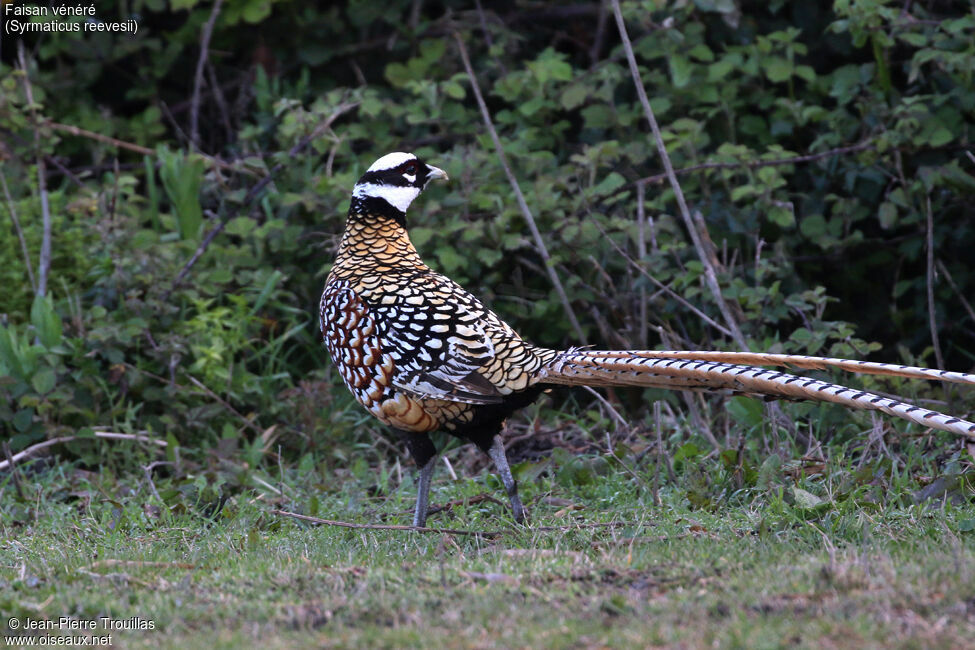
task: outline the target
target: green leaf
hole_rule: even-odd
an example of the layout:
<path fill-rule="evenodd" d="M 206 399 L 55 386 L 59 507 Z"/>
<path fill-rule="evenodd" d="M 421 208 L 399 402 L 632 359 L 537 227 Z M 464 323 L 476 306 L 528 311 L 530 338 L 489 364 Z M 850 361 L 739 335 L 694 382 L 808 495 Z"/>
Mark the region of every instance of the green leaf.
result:
<path fill-rule="evenodd" d="M 740 55 L 736 54 L 727 54 L 708 66 L 708 80 L 713 82 L 722 80 L 730 73 L 741 66 L 742 60 Z"/>
<path fill-rule="evenodd" d="M 784 228 L 792 228 L 795 224 L 795 216 L 794 211 L 790 205 L 777 203 L 769 207 L 767 214 L 768 220 Z"/>
<path fill-rule="evenodd" d="M 761 191 L 758 187 L 747 184 L 740 185 L 732 189 L 731 196 L 732 201 L 736 202 L 749 197 L 755 196 L 761 193 Z"/>
<path fill-rule="evenodd" d="M 814 69 L 810 66 L 804 65 L 800 65 L 795 67 L 794 74 L 799 77 L 803 79 L 804 81 L 811 82 L 815 80 L 816 76 Z"/>
<path fill-rule="evenodd" d="M 706 45 L 702 43 L 699 43 L 687 52 L 688 56 L 703 62 L 710 62 L 714 61 L 714 55 L 711 49 Z"/>
<path fill-rule="evenodd" d="M 445 273 L 450 274 L 464 267 L 467 263 L 467 259 L 459 253 L 455 247 L 451 246 L 440 246 L 435 252 L 439 262 Z"/>
<path fill-rule="evenodd" d="M 728 401 L 726 409 L 731 416 L 737 421 L 744 425 L 751 427 L 760 425 L 764 419 L 764 411 L 761 404 L 758 400 L 751 398 L 739 396 L 735 396 Z"/>
<path fill-rule="evenodd" d="M 677 468 L 686 461 L 693 459 L 702 455 L 702 451 L 698 446 L 691 442 L 688 442 L 677 449 L 672 458 L 672 461 Z"/>
<path fill-rule="evenodd" d="M 827 233 L 827 223 L 822 215 L 815 214 L 803 218 L 800 222 L 800 232 L 809 239 L 816 240 Z"/>
<path fill-rule="evenodd" d="M 672 80 L 675 87 L 682 88 L 686 86 L 690 81 L 693 69 L 691 64 L 686 57 L 679 55 L 672 55 L 668 60 L 669 67 Z"/>
<path fill-rule="evenodd" d="M 269 16 L 271 12 L 271 0 L 249 0 L 242 11 L 242 16 L 245 22 L 253 24 L 259 23 Z"/>
<path fill-rule="evenodd" d="M 32 424 L 34 412 L 33 408 L 26 408 L 18 411 L 14 416 L 12 422 L 13 425 L 16 430 L 22 433 L 26 432 Z"/>
<path fill-rule="evenodd" d="M 777 484 L 781 472 L 782 460 L 777 454 L 771 454 L 761 465 L 758 472 L 757 484 L 767 489 Z"/>
<path fill-rule="evenodd" d="M 570 81 L 572 78 L 572 68 L 570 64 L 564 61 L 565 55 L 551 48 L 547 48 L 533 61 L 526 65 L 536 78 L 539 84 L 543 84 L 550 80 L 559 81 Z"/>
<path fill-rule="evenodd" d="M 809 492 L 800 488 L 793 486 L 791 489 L 797 507 L 804 509 L 813 509 L 825 503 L 824 500 Z"/>
<path fill-rule="evenodd" d="M 598 104 L 585 107 L 581 112 L 587 128 L 608 128 L 613 126 L 615 122 L 614 115 L 611 109 L 607 106 L 603 104 Z"/>
<path fill-rule="evenodd" d="M 772 57 L 763 61 L 763 68 L 768 79 L 774 83 L 778 83 L 786 81 L 792 76 L 793 68 L 793 64 L 786 59 L 779 57 Z"/>
<path fill-rule="evenodd" d="M 412 81 L 412 76 L 405 64 L 394 62 L 388 64 L 385 69 L 384 74 L 386 78 L 394 87 L 401 88 L 405 86 L 407 82 Z"/>
<path fill-rule="evenodd" d="M 953 133 L 943 125 L 935 123 L 929 128 L 925 129 L 927 142 L 932 147 L 940 147 L 945 145 L 952 141 L 955 137 Z"/>
<path fill-rule="evenodd" d="M 582 83 L 577 83 L 568 86 L 562 93 L 560 98 L 560 102 L 563 108 L 567 110 L 571 110 L 579 106 L 585 102 L 589 95 L 589 88 Z"/>
<path fill-rule="evenodd" d="M 889 201 L 885 201 L 880 206 L 878 212 L 878 217 L 881 227 L 888 229 L 894 226 L 897 220 L 898 214 L 897 208 L 895 204 Z"/>
<path fill-rule="evenodd" d="M 461 100 L 466 96 L 466 91 L 459 83 L 452 81 L 447 81 L 442 84 L 442 87 L 446 95 L 452 99 Z"/>
<path fill-rule="evenodd" d="M 608 194 L 625 185 L 626 181 L 623 176 L 616 172 L 611 172 L 597 185 L 593 188 L 593 192 L 599 195 Z"/>
<path fill-rule="evenodd" d="M 904 42 L 912 46 L 920 48 L 921 47 L 925 47 L 928 43 L 928 38 L 926 35 L 919 33 L 901 33 L 896 36 Z"/>
<path fill-rule="evenodd" d="M 34 374 L 31 380 L 31 385 L 38 394 L 44 395 L 50 392 L 56 384 L 56 376 L 53 370 L 49 368 L 42 368 Z"/>
<path fill-rule="evenodd" d="M 62 339 L 62 327 L 61 320 L 55 310 L 50 296 L 36 296 L 31 309 L 31 322 L 40 341 L 43 346 L 50 349 L 58 345 Z"/>
<path fill-rule="evenodd" d="M 199 194 L 202 183 L 205 166 L 203 160 L 194 156 L 188 156 L 178 152 L 171 152 L 165 147 L 160 147 L 156 150 L 160 160 L 160 176 L 169 199 L 177 215 L 181 237 L 185 239 L 194 239 L 199 236 L 202 223 L 202 210 L 199 200 Z"/>

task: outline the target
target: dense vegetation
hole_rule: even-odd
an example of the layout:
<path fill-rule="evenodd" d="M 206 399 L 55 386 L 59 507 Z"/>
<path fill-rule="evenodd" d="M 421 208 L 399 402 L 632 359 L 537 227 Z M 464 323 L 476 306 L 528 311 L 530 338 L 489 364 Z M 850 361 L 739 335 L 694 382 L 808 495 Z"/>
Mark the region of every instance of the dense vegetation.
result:
<path fill-rule="evenodd" d="M 454 182 L 430 191 L 411 214 L 413 240 L 430 262 L 483 297 L 533 341 L 553 345 L 577 344 L 480 120 L 452 33 L 462 34 L 505 146 L 588 342 L 606 346 L 738 347 L 646 278 L 647 272 L 718 321 L 722 320 L 702 281 L 703 267 L 687 238 L 638 103 L 610 13 L 593 4 L 494 5 L 488 12 L 423 3 L 359 3 L 320 11 L 300 3 L 259 0 L 229 4 L 217 13 L 196 93 L 200 40 L 213 5 L 137 1 L 138 35 L 57 33 L 5 43 L 0 119 L 3 136 L 4 212 L 15 214 L 23 231 L 23 250 L 8 215 L 0 248 L 2 296 L 0 424 L 15 451 L 42 439 L 102 426 L 164 435 L 192 449 L 212 448 L 220 438 L 248 440 L 274 426 L 284 448 L 329 449 L 360 423 L 318 343 L 315 303 L 343 222 L 349 188 L 367 164 L 388 150 L 412 149 L 448 170 Z M 935 365 L 934 334 L 945 365 L 965 371 L 975 363 L 973 168 L 969 147 L 975 107 L 975 18 L 964 2 L 892 3 L 864 0 L 823 9 L 818 3 L 646 2 L 624 4 L 642 73 L 676 168 L 692 168 L 679 180 L 714 243 L 719 279 L 752 349 L 854 356 Z M 44 298 L 37 291 L 44 204 L 53 222 L 50 267 Z M 121 6 L 99 5 L 98 20 L 114 21 Z M 75 135 L 62 124 L 129 144 Z M 94 464 L 101 447 L 74 446 Z M 203 241 L 202 253 L 187 274 L 179 273 Z M 772 165 L 799 154 L 816 160 Z M 928 310 L 928 268 L 935 273 Z"/>
<path fill-rule="evenodd" d="M 430 188 L 409 214 L 412 239 L 428 263 L 474 291 L 531 341 L 552 346 L 739 349 L 704 279 L 710 266 L 748 347 L 759 350 L 864 358 L 971 371 L 975 364 L 975 11 L 962 0 L 715 1 L 624 1 L 623 12 L 645 87 L 705 246 L 706 263 L 690 241 L 630 75 L 609 3 L 350 1 L 330 5 L 282 0 L 98 2 L 96 16 L 67 22 L 137 20 L 138 33 L 44 32 L 2 37 L 0 81 L 0 461 L 47 440 L 55 456 L 0 471 L 0 540 L 0 575 L 0 612 L 35 616 L 42 601 L 73 615 L 150 613 L 187 644 L 252 642 L 278 630 L 334 624 L 340 644 L 417 642 L 418 616 L 439 617 L 444 643 L 456 639 L 462 614 L 491 627 L 495 610 L 516 608 L 503 645 L 556 644 L 582 634 L 617 645 L 645 638 L 653 618 L 658 642 L 713 643 L 723 628 L 745 645 L 795 634 L 884 642 L 892 619 L 913 643 L 951 646 L 973 634 L 970 566 L 975 522 L 970 455 L 954 438 L 834 408 L 786 403 L 783 419 L 754 400 L 631 391 L 557 394 L 512 421 L 510 454 L 537 522 L 562 525 L 584 503 L 579 522 L 620 524 L 553 537 L 529 529 L 507 533 L 504 544 L 542 553 L 487 561 L 473 538 L 409 537 L 415 564 L 398 565 L 403 543 L 381 532 L 318 535 L 269 513 L 267 504 L 324 517 L 405 523 L 414 491 L 399 448 L 348 396 L 318 339 L 317 306 L 355 180 L 377 156 L 409 149 L 450 173 L 451 183 Z M 433 524 L 495 530 L 507 511 L 483 496 L 480 455 L 454 446 L 449 455 L 462 479 L 435 489 L 434 501 L 459 500 Z M 493 147 L 461 61 L 467 52 L 507 156 L 552 259 L 542 257 Z M 903 394 L 972 419 L 975 394 L 931 385 L 857 377 L 855 385 Z M 440 588 L 486 583 L 484 600 L 465 594 L 443 611 Z M 583 331 L 581 341 L 545 269 L 554 268 Z M 132 563 L 124 579 L 106 577 L 93 556 Z M 743 592 L 769 608 L 729 615 Z M 237 628 L 241 607 L 272 630 Z M 539 610 L 511 605 L 549 592 Z M 686 611 L 719 627 L 686 627 Z M 115 592 L 88 588 L 108 580 L 126 584 Z M 647 532 L 649 512 L 660 512 L 658 532 Z M 800 613 L 790 594 L 809 589 Z M 926 563 L 887 572 L 921 554 Z M 753 629 L 750 616 L 764 616 L 770 627 Z M 565 611 L 583 617 L 563 630 Z"/>

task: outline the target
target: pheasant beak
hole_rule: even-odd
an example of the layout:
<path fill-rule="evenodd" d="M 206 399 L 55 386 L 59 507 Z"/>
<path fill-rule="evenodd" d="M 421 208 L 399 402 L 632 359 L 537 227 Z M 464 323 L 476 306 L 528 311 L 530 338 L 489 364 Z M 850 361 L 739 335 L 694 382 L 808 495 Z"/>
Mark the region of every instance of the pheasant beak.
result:
<path fill-rule="evenodd" d="M 427 180 L 440 179 L 447 181 L 449 180 L 447 173 L 441 169 L 427 164 Z"/>

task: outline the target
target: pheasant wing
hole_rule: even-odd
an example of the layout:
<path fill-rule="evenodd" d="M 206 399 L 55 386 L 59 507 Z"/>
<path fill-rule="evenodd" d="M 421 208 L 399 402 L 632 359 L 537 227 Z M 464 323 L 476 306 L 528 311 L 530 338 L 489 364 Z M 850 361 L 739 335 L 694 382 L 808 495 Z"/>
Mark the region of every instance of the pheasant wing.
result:
<path fill-rule="evenodd" d="M 435 274 L 424 274 L 399 287 L 399 292 L 385 292 L 381 300 L 369 306 L 380 332 L 384 353 L 393 359 L 395 366 L 392 382 L 393 386 L 417 397 L 481 404 L 499 403 L 503 398 L 499 388 L 477 371 L 495 359 L 494 342 L 484 326 L 486 310 L 478 300 L 447 279 Z"/>

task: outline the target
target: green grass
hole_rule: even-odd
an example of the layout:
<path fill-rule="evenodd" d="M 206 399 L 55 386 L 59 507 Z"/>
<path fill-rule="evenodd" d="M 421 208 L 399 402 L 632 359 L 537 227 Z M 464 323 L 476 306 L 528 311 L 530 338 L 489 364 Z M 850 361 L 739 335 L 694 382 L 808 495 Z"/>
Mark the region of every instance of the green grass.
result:
<path fill-rule="evenodd" d="M 653 506 L 654 460 L 621 453 L 626 469 L 597 455 L 565 456 L 521 466 L 523 493 L 533 515 L 530 526 L 515 527 L 505 505 L 484 499 L 431 516 L 431 526 L 503 533 L 486 537 L 315 526 L 269 513 L 273 508 L 316 513 L 318 517 L 371 524 L 408 524 L 414 495 L 410 470 L 398 485 L 395 469 L 373 467 L 372 478 L 271 464 L 261 479 L 271 487 L 237 487 L 216 515 L 203 496 L 214 490 L 216 473 L 156 478 L 155 488 L 169 506 L 161 506 L 139 473 L 88 474 L 65 464 L 21 472 L 21 499 L 8 474 L 0 477 L 0 608 L 5 619 L 112 618 L 152 620 L 154 630 L 114 632 L 114 647 L 234 648 L 239 647 L 651 647 L 971 647 L 975 636 L 975 507 L 968 484 L 915 504 L 931 467 L 916 459 L 914 468 L 876 458 L 860 467 L 837 452 L 822 473 L 795 481 L 774 462 L 737 475 L 713 456 L 676 462 L 676 481 L 662 480 L 661 505 Z M 484 473 L 452 482 L 441 470 L 431 498 L 435 504 L 485 494 L 504 499 L 495 478 Z M 710 500 L 707 509 L 691 509 L 694 491 Z M 458 466 L 467 450 L 452 452 Z M 757 450 L 745 458 L 762 460 Z"/>

